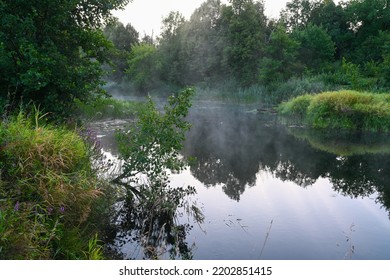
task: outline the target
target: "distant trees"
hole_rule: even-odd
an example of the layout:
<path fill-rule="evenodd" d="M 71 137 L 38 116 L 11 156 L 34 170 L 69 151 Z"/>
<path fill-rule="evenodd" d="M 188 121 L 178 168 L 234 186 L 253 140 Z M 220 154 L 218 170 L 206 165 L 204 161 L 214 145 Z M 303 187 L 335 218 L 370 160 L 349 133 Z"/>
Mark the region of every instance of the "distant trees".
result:
<path fill-rule="evenodd" d="M 123 79 L 125 75 L 125 71 L 128 66 L 127 62 L 128 56 L 131 51 L 133 46 L 139 44 L 139 34 L 131 24 L 124 25 L 120 22 L 116 21 L 104 27 L 104 34 L 106 38 L 112 42 L 115 47 L 116 48 L 112 49 L 108 56 L 111 61 L 111 66 L 109 70 L 109 77 L 115 81 L 119 82 Z"/>
<path fill-rule="evenodd" d="M 367 78 L 363 85 L 381 87 L 390 85 L 388 72 L 390 57 L 390 4 L 384 0 L 353 0 L 336 4 L 331 0 L 293 0 L 287 3 L 278 20 L 270 20 L 264 15 L 264 1 L 248 0 L 230 0 L 228 4 L 222 4 L 220 0 L 207 0 L 194 12 L 189 20 L 185 20 L 183 16 L 176 12 L 170 13 L 163 21 L 162 33 L 155 42 L 148 42 L 155 45 L 154 66 L 147 69 L 140 66 L 139 72 L 151 71 L 153 78 L 166 83 L 179 86 L 228 80 L 235 81 L 238 86 L 245 87 L 260 83 L 265 85 L 285 81 L 292 77 L 325 73 L 332 75 L 327 81 L 334 83 L 340 83 L 354 87 L 351 77 L 357 73 L 360 78 Z M 140 77 L 132 59 L 128 60 L 128 77 L 137 84 Z M 356 69 L 355 74 L 346 72 Z"/>
<path fill-rule="evenodd" d="M 146 43 L 141 43 L 141 44 L 133 46 L 127 61 L 128 65 L 126 72 L 131 78 L 135 86 L 142 94 L 153 88 L 160 66 L 158 62 L 156 46 Z"/>

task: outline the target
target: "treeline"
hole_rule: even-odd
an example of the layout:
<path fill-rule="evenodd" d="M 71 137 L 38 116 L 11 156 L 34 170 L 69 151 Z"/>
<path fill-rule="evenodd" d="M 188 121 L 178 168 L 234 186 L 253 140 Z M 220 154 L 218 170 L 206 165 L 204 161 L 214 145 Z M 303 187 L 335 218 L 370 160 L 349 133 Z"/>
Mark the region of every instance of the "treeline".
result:
<path fill-rule="evenodd" d="M 336 4 L 331 0 L 291 0 L 277 19 L 268 18 L 264 12 L 264 1 L 244 0 L 232 0 L 226 5 L 219 0 L 206 0 L 187 21 L 179 12 L 171 12 L 163 21 L 162 33 L 154 40 L 149 35 L 141 39 L 132 26 L 119 23 L 106 27 L 105 34 L 115 44 L 117 51 L 112 55 L 115 72 L 112 77 L 117 81 L 128 80 L 141 92 L 147 92 L 167 84 L 178 86 L 221 83 L 232 80 L 237 87 L 246 88 L 255 85 L 276 85 L 293 78 L 311 77 L 321 75 L 321 82 L 362 90 L 385 90 L 390 87 L 390 0 L 353 0 Z"/>

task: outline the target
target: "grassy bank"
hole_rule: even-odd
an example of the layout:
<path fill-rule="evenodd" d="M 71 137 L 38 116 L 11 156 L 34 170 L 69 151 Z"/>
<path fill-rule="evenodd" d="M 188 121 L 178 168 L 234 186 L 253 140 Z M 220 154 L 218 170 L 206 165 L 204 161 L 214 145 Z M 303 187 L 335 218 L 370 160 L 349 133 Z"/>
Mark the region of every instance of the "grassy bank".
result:
<path fill-rule="evenodd" d="M 282 103 L 279 107 L 279 111 L 281 115 L 302 123 L 310 127 L 321 129 L 341 129 L 363 131 L 373 131 L 386 132 L 390 131 L 390 94 L 375 94 L 344 90 L 346 91 L 326 92 L 316 95 L 303 95 L 295 98 L 287 102 Z"/>
<path fill-rule="evenodd" d="M 134 117 L 137 111 L 144 107 L 143 102 L 131 101 L 120 100 L 112 98 L 100 98 L 92 102 L 84 103 L 77 101 L 76 100 L 77 110 L 76 114 L 80 117 L 84 119 L 91 120 L 97 120 L 111 118 L 125 118 Z"/>
<path fill-rule="evenodd" d="M 79 131 L 39 124 L 40 118 L 38 114 L 33 118 L 29 118 L 21 113 L 16 117 L 7 119 L 0 124 L 0 259 L 81 259 L 98 258 L 102 257 L 95 233 L 91 228 L 87 230 L 88 220 L 94 204 L 101 195 L 104 183 L 98 179 L 97 171 L 92 168 L 91 157 L 94 152 L 94 139 L 88 135 L 83 136 Z"/>

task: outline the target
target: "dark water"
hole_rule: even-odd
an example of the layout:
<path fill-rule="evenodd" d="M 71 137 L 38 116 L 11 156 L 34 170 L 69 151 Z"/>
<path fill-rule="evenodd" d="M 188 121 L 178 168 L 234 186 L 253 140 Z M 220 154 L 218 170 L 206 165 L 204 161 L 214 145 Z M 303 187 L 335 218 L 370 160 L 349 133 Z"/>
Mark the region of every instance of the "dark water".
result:
<path fill-rule="evenodd" d="M 387 135 L 349 135 L 316 133 L 298 127 L 282 125 L 274 114 L 257 114 L 252 108 L 214 103 L 198 103 L 193 106 L 189 117 L 192 127 L 188 134 L 183 153 L 184 157 L 195 157 L 196 161 L 182 173 L 172 175 L 171 184 L 178 187 L 190 185 L 197 187 L 197 196 L 193 198 L 205 213 L 205 223 L 193 227 L 187 234 L 186 241 L 194 259 L 304 259 L 390 259 L 390 142 Z M 143 258 L 142 249 L 133 241 L 121 245 L 120 249 L 125 258 Z M 103 144 L 113 151 L 108 135 L 112 123 L 106 123 L 106 133 L 100 124 Z M 184 214 L 180 219 L 184 223 L 192 223 Z"/>

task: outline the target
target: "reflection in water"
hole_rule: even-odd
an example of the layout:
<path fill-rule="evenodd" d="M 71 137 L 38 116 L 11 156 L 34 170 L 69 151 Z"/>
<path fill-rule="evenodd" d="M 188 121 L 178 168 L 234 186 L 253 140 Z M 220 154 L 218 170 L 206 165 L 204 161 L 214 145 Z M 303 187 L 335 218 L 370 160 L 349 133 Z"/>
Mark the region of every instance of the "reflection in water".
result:
<path fill-rule="evenodd" d="M 195 202 L 190 199 L 197 191 L 191 186 L 185 188 L 179 187 L 175 188 L 169 187 L 163 175 L 160 180 L 152 180 L 145 175 L 137 173 L 137 177 L 133 178 L 137 185 L 137 192 L 129 193 L 127 188 L 117 183 L 112 191 L 113 208 L 110 214 L 111 220 L 105 231 L 105 243 L 110 244 L 109 253 L 112 258 L 133 259 L 158 259 L 162 258 L 179 259 L 192 259 L 192 250 L 194 245 L 186 243 L 186 236 L 193 226 L 189 222 L 183 223 L 178 221 L 178 216 L 185 215 L 193 220 L 193 223 L 201 223 L 203 218 L 202 214 Z M 114 163 L 105 175 L 110 181 L 122 173 L 121 169 L 122 165 L 118 158 L 118 151 L 115 139 L 116 130 L 126 129 L 129 121 L 115 120 L 97 122 L 92 125 L 97 132 L 106 157 Z"/>
<path fill-rule="evenodd" d="M 139 212 L 124 204 L 120 204 L 119 218 L 111 236 L 115 240 L 113 247 L 119 249 L 124 258 L 170 258 L 221 259 L 341 259 L 353 247 L 354 258 L 386 259 L 390 258 L 389 222 L 385 212 L 378 209 L 372 199 L 389 213 L 390 209 L 390 160 L 387 135 L 368 137 L 361 135 L 335 136 L 314 134 L 307 130 L 284 127 L 274 115 L 255 114 L 245 108 L 218 104 L 193 105 L 189 118 L 193 126 L 187 135 L 183 156 L 195 159 L 189 168 L 183 172 L 172 176 L 172 184 L 176 186 L 196 186 L 197 198 L 204 207 L 205 221 L 201 229 L 185 217 L 172 222 L 176 227 L 162 227 L 158 221 L 150 231 L 145 229 L 146 210 Z M 107 135 L 101 138 L 103 146 L 115 154 L 111 125 L 115 123 L 100 123 L 99 134 Z M 142 247 L 137 232 L 147 232 L 151 238 L 151 247 Z"/>
<path fill-rule="evenodd" d="M 205 109 L 194 109 L 191 116 L 192 129 L 188 134 L 183 155 L 196 157 L 196 162 L 190 167 L 192 175 L 200 181 L 207 187 L 222 185 L 223 190 L 229 198 L 239 201 L 246 188 L 254 186 L 259 170 L 267 171 L 283 181 L 291 181 L 302 187 L 313 185 L 319 178 L 329 178 L 333 185 L 334 190 L 345 196 L 355 197 L 366 197 L 378 191 L 378 200 L 386 209 L 390 209 L 390 157 L 387 153 L 390 149 L 390 144 L 386 135 L 369 136 L 355 135 L 347 135 L 337 138 L 327 135 L 316 134 L 312 135 L 308 131 L 287 129 L 280 124 L 275 115 L 258 115 L 249 113 L 239 109 L 222 107 L 212 111 Z"/>

